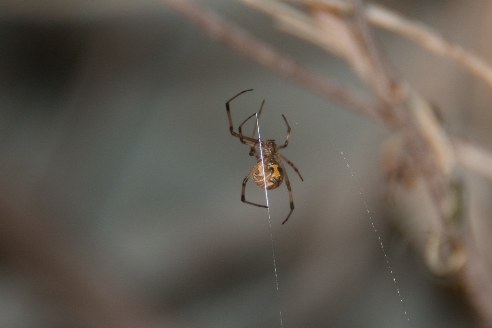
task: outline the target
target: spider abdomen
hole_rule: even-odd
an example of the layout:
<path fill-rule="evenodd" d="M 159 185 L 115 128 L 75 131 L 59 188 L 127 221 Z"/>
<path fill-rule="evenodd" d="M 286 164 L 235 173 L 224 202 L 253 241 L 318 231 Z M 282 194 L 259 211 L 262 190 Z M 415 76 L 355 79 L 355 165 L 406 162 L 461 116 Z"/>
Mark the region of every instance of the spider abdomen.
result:
<path fill-rule="evenodd" d="M 252 174 L 253 180 L 258 187 L 265 188 L 266 183 L 266 189 L 270 190 L 274 189 L 278 187 L 282 184 L 284 176 L 282 167 L 279 162 L 278 162 L 273 159 L 270 160 L 265 160 L 265 166 L 263 161 L 259 160 L 252 170 Z"/>

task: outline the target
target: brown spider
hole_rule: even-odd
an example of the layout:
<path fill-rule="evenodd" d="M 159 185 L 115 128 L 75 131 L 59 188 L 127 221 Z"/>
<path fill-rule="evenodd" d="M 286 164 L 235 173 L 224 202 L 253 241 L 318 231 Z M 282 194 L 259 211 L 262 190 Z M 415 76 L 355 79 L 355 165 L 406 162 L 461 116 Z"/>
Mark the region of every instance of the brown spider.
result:
<path fill-rule="evenodd" d="M 238 132 L 234 131 L 231 113 L 230 112 L 230 102 L 245 92 L 253 91 L 253 89 L 249 89 L 240 92 L 231 98 L 226 103 L 226 108 L 228 119 L 230 132 L 232 136 L 239 138 L 240 142 L 250 147 L 249 156 L 256 156 L 256 164 L 244 179 L 242 184 L 241 201 L 245 203 L 264 208 L 268 208 L 268 206 L 255 203 L 245 200 L 245 194 L 246 184 L 251 176 L 258 187 L 269 190 L 275 189 L 281 185 L 284 180 L 288 191 L 290 206 L 290 211 L 286 219 L 281 223 L 284 224 L 288 220 L 294 209 L 294 205 L 291 187 L 289 179 L 283 163 L 283 160 L 294 169 L 303 182 L 303 178 L 295 165 L 283 155 L 279 153 L 279 150 L 287 147 L 291 129 L 286 117 L 282 114 L 284 121 L 287 126 L 287 134 L 284 142 L 281 146 L 276 144 L 275 140 L 269 139 L 265 141 L 255 137 L 258 127 L 257 125 L 252 137 L 243 135 L 242 130 L 243 125 L 255 115 L 260 116 L 265 100 L 262 101 L 259 112 L 251 115 L 244 120 L 238 127 Z"/>

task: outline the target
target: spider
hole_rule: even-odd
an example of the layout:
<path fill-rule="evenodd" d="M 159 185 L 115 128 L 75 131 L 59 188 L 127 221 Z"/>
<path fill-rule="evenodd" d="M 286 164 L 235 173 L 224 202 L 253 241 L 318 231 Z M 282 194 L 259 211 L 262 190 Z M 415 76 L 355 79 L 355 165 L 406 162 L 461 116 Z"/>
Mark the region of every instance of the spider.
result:
<path fill-rule="evenodd" d="M 289 160 L 278 151 L 287 147 L 290 135 L 291 128 L 284 114 L 282 114 L 283 119 L 287 127 L 287 133 L 283 145 L 277 145 L 274 139 L 262 140 L 255 137 L 256 133 L 258 121 L 256 123 L 256 128 L 252 137 L 242 134 L 242 126 L 251 119 L 255 115 L 260 116 L 265 100 L 262 101 L 259 112 L 251 115 L 244 120 L 238 127 L 238 132 L 234 131 L 230 107 L 230 103 L 236 98 L 244 93 L 252 91 L 254 89 L 249 89 L 240 92 L 231 98 L 226 103 L 226 108 L 230 132 L 232 136 L 239 138 L 240 142 L 250 147 L 249 156 L 256 156 L 256 164 L 244 179 L 242 183 L 241 201 L 248 204 L 264 208 L 268 208 L 268 206 L 252 202 L 245 199 L 245 191 L 248 180 L 252 177 L 256 185 L 261 188 L 269 190 L 275 189 L 281 185 L 284 180 L 288 191 L 290 206 L 290 211 L 282 224 L 286 223 L 294 210 L 294 204 L 290 182 L 284 166 L 283 161 L 293 168 L 303 182 L 303 179 L 297 167 Z"/>

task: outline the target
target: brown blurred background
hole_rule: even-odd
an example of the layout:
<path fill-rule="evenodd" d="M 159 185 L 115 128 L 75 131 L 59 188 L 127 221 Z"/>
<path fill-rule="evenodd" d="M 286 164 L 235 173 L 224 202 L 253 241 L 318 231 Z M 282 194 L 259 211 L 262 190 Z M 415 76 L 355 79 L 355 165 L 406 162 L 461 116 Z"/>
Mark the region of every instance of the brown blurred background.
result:
<path fill-rule="evenodd" d="M 473 327 L 473 317 L 461 297 L 428 271 L 422 259 L 414 255 L 408 242 L 392 224 L 399 211 L 385 199 L 385 185 L 381 168 L 381 144 L 388 134 L 383 128 L 322 99 L 251 62 L 212 40 L 163 4 L 156 2 L 30 2 L 6 1 L 0 5 L 0 328 L 61 327 L 278 327 L 281 308 L 285 327 Z M 388 33 L 379 33 L 380 40 L 397 71 L 443 110 L 448 131 L 487 146 L 490 139 L 490 92 L 462 69 Z M 247 87 L 256 89 L 233 102 L 233 115 L 236 124 L 258 109 L 261 99 L 267 98 L 261 127 L 264 137 L 282 139 L 286 130 L 280 114 L 285 114 L 293 129 L 289 146 L 283 153 L 297 165 L 306 181 L 302 182 L 289 170 L 296 208 L 287 225 L 280 225 L 289 210 L 286 187 L 271 192 L 272 222 L 281 292 L 275 290 L 269 227 L 265 210 L 240 203 L 241 181 L 254 164 L 247 148 L 229 135 L 224 101 Z M 491 50 L 489 37 L 491 5 L 486 2 L 441 1 L 385 1 L 386 6 L 429 24 L 457 43 L 490 59 Z M 199 1 L 317 71 L 353 88 L 362 88 L 343 62 L 274 29 L 270 19 L 234 1 Z M 481 195 L 480 211 L 487 212 L 491 185 L 471 175 L 469 192 Z M 365 199 L 377 226 L 397 280 L 395 286 L 363 205 Z M 250 184 L 247 190 L 250 199 L 262 199 L 262 191 Z M 340 152 L 344 151 L 357 178 L 352 177 Z M 404 298 L 402 306 L 396 287 Z"/>

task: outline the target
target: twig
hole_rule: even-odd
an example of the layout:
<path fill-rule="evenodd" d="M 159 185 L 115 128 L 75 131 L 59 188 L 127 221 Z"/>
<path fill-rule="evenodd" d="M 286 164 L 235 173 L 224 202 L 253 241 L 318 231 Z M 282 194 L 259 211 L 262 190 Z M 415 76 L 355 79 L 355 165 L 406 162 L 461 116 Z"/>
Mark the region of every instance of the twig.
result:
<path fill-rule="evenodd" d="M 351 67 L 366 84 L 377 96 L 382 102 L 382 106 L 377 107 L 379 115 L 386 125 L 393 126 L 397 123 L 396 112 L 392 109 L 398 90 L 392 88 L 392 79 L 388 79 L 387 68 L 383 68 L 383 64 L 380 60 L 375 45 L 371 43 L 366 43 L 361 33 L 355 33 L 353 26 L 349 26 L 344 19 L 337 15 L 325 12 L 321 15 L 316 16 L 316 19 L 277 0 L 242 0 L 245 4 L 273 17 L 279 23 L 279 27 L 289 33 L 309 41 L 315 45 L 347 61 Z"/>
<path fill-rule="evenodd" d="M 198 26 L 212 38 L 227 45 L 229 47 L 257 63 L 271 70 L 280 75 L 290 79 L 299 84 L 320 95 L 327 100 L 334 101 L 343 106 L 365 115 L 374 120 L 380 120 L 376 107 L 340 85 L 302 67 L 291 58 L 281 54 L 272 47 L 256 39 L 240 28 L 209 11 L 202 8 L 190 1 L 186 0 L 162 0 L 163 3 L 169 5 Z"/>
<path fill-rule="evenodd" d="M 457 45 L 444 39 L 439 33 L 423 23 L 409 19 L 395 12 L 381 6 L 373 4 L 369 4 L 365 12 L 368 21 L 374 25 L 405 37 L 437 55 L 451 59 L 464 67 L 473 74 L 492 87 L 492 69 L 491 65 L 481 58 Z M 346 2 L 335 0 L 289 0 L 319 7 L 323 5 L 326 10 L 341 12 L 348 15 L 352 10 Z"/>
<path fill-rule="evenodd" d="M 383 59 L 378 46 L 374 37 L 373 32 L 367 21 L 365 13 L 365 4 L 360 0 L 351 0 L 353 8 L 354 18 L 356 30 L 360 36 L 359 43 L 363 45 L 367 52 L 367 56 L 371 61 L 373 68 L 374 66 L 373 72 L 375 76 L 374 79 L 374 85 L 378 86 L 378 90 L 381 98 L 382 97 L 387 101 L 393 102 L 391 101 L 394 96 L 392 90 L 392 85 L 396 84 L 393 77 L 385 60 Z"/>

